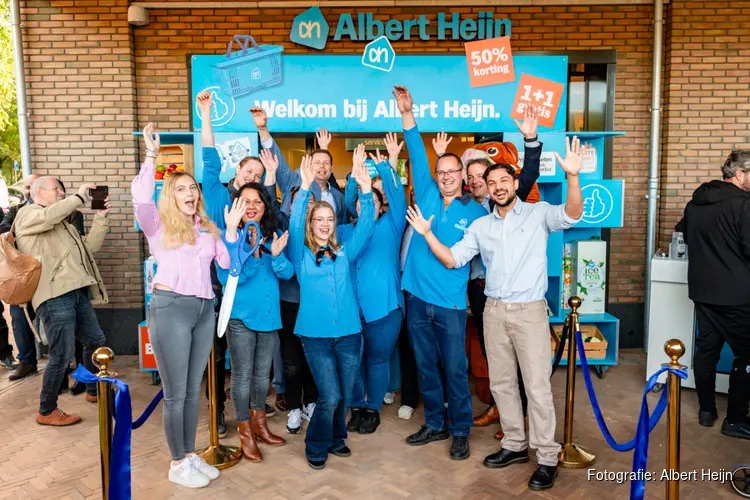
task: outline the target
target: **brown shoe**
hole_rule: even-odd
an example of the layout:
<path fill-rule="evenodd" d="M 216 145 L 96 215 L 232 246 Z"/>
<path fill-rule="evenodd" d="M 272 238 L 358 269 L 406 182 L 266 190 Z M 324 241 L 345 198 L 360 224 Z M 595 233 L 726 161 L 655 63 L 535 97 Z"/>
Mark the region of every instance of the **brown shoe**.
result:
<path fill-rule="evenodd" d="M 31 365 L 32 364 L 19 363 L 9 376 L 9 380 L 13 381 L 21 379 L 33 373 L 37 372 L 37 364 Z"/>
<path fill-rule="evenodd" d="M 284 394 L 280 394 L 282 395 L 277 395 L 276 398 L 275 405 L 278 410 L 282 412 L 288 412 L 289 408 L 288 403 Z"/>
<path fill-rule="evenodd" d="M 251 410 L 252 419 L 251 418 L 253 430 L 256 437 L 265 444 L 272 446 L 280 446 L 286 444 L 286 441 L 282 438 L 273 434 L 268 427 L 266 417 L 266 412 L 262 410 Z"/>
<path fill-rule="evenodd" d="M 98 402 L 98 398 L 96 394 L 92 394 L 86 393 L 86 398 L 85 396 L 86 401 L 92 403 L 96 403 Z"/>
<path fill-rule="evenodd" d="M 502 427 L 501 426 L 494 436 L 494 439 L 498 440 L 498 441 L 503 439 L 504 435 L 504 433 L 502 429 Z"/>
<path fill-rule="evenodd" d="M 483 427 L 488 426 L 495 423 L 499 423 L 499 412 L 496 405 L 491 405 L 493 406 L 488 407 L 486 411 L 479 416 L 474 418 L 473 422 L 474 426 L 479 427 Z"/>
<path fill-rule="evenodd" d="M 245 459 L 251 462 L 261 462 L 263 458 L 262 454 L 257 445 L 250 420 L 239 422 L 238 430 L 240 435 L 241 449 Z"/>
<path fill-rule="evenodd" d="M 67 426 L 79 423 L 82 419 L 78 416 L 74 415 L 69 415 L 64 412 L 58 407 L 51 414 L 44 416 L 37 412 L 36 421 L 39 425 L 62 426 Z"/>

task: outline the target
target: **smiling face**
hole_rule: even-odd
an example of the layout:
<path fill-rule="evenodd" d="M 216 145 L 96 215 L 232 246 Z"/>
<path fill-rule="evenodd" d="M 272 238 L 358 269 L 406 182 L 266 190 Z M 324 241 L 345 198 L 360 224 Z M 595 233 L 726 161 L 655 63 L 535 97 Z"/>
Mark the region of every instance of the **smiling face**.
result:
<path fill-rule="evenodd" d="M 249 221 L 254 221 L 260 224 L 261 221 L 265 213 L 265 205 L 259 193 L 255 188 L 247 188 L 243 189 L 239 196 L 247 204 L 245 213 L 242 219 L 243 224 Z"/>
<path fill-rule="evenodd" d="M 508 166 L 508 169 L 501 167 L 495 168 L 490 171 L 487 176 L 486 183 L 491 197 L 497 206 L 502 207 L 506 207 L 512 204 L 515 199 L 518 182 L 510 171 L 514 170 L 512 166 Z"/>
<path fill-rule="evenodd" d="M 473 161 L 467 167 L 467 178 L 469 187 L 474 198 L 480 202 L 484 200 L 488 193 L 487 185 L 484 179 L 484 174 L 488 166 L 483 161 Z"/>
<path fill-rule="evenodd" d="M 444 197 L 457 196 L 461 192 L 463 176 L 463 166 L 457 158 L 453 156 L 447 155 L 439 159 L 435 169 L 438 186 L 441 193 Z"/>
<path fill-rule="evenodd" d="M 174 197 L 178 210 L 184 215 L 188 217 L 192 217 L 196 214 L 198 203 L 200 199 L 200 190 L 194 179 L 188 175 L 182 175 L 174 181 Z"/>
<path fill-rule="evenodd" d="M 335 233 L 336 227 L 336 222 L 335 215 L 330 206 L 319 206 L 313 207 L 311 215 L 310 222 L 313 237 L 315 238 L 319 245 L 327 245 L 331 235 Z"/>
<path fill-rule="evenodd" d="M 236 170 L 235 187 L 241 186 L 251 182 L 260 182 L 265 171 L 263 166 L 259 159 L 252 157 L 248 157 L 241 161 Z"/>
<path fill-rule="evenodd" d="M 332 160 L 330 154 L 327 152 L 320 151 L 313 153 L 312 160 L 316 181 L 322 183 L 326 182 L 329 180 L 332 170 Z"/>

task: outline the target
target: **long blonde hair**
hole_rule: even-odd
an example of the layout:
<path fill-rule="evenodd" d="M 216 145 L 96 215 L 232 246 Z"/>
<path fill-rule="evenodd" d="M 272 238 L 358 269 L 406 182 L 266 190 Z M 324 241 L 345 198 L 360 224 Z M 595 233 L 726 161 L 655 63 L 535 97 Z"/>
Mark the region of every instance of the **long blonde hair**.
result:
<path fill-rule="evenodd" d="M 197 184 L 196 180 L 191 174 L 183 172 L 175 172 L 165 180 L 159 199 L 158 209 L 162 226 L 162 243 L 169 248 L 177 248 L 183 245 L 195 245 L 197 238 L 194 223 L 187 219 L 179 209 L 175 198 L 176 184 L 179 179 L 186 176 L 193 180 Z M 202 193 L 199 187 L 196 203 L 196 216 L 199 220 L 201 229 L 208 231 L 216 240 L 220 239 L 220 232 L 218 228 L 209 218 L 206 213 Z"/>
<path fill-rule="evenodd" d="M 325 201 L 316 201 L 308 211 L 306 218 L 305 233 L 305 245 L 311 250 L 313 254 L 316 254 L 321 248 L 314 236 L 312 228 L 312 219 L 317 210 L 327 208 L 334 214 L 334 221 L 332 230 L 328 240 L 328 246 L 332 251 L 337 252 L 339 251 L 341 245 L 337 242 L 336 231 L 337 225 L 335 217 L 335 211 L 329 203 Z"/>

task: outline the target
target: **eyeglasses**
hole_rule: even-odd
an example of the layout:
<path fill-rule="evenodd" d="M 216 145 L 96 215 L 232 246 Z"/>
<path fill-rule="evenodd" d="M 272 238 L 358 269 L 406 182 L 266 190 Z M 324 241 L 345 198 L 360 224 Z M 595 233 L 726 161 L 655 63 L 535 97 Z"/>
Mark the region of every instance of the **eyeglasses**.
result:
<path fill-rule="evenodd" d="M 436 171 L 436 176 L 437 178 L 441 178 L 450 175 L 462 172 L 463 169 L 457 169 L 453 170 Z"/>
<path fill-rule="evenodd" d="M 333 218 L 313 217 L 311 220 L 316 223 L 319 224 L 327 223 L 328 224 L 333 224 L 336 220 Z"/>

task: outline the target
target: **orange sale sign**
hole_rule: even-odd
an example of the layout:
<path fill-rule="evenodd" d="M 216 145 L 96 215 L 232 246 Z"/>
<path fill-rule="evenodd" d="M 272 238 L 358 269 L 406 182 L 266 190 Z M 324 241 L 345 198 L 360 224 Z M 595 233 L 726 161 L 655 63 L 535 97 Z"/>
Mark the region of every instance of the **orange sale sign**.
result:
<path fill-rule="evenodd" d="M 499 37 L 466 43 L 465 47 L 471 88 L 475 88 L 511 82 L 515 80 L 514 68 L 511 51 L 510 37 Z"/>
<path fill-rule="evenodd" d="M 564 90 L 564 85 L 553 81 L 532 76 L 524 73 L 521 76 L 517 92 L 510 115 L 513 118 L 523 119 L 526 105 L 531 105 L 535 107 L 539 115 L 539 124 L 543 126 L 551 128 L 554 124 Z"/>

